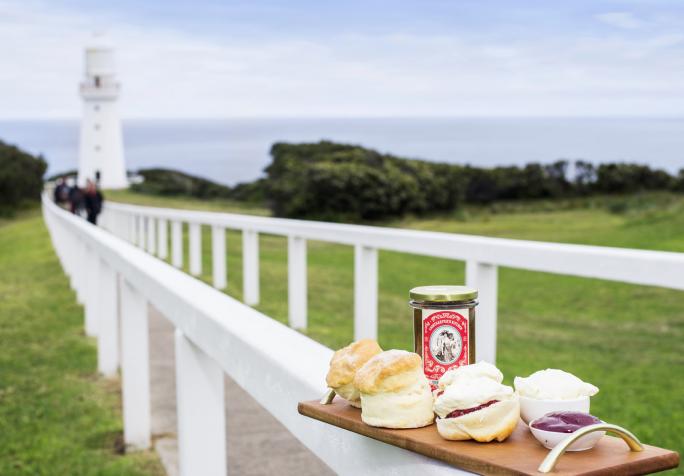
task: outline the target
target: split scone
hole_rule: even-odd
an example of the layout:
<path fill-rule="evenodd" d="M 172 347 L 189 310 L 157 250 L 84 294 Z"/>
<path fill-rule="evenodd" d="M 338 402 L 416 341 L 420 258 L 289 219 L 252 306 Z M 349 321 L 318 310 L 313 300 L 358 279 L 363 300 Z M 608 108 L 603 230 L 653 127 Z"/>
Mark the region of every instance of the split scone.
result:
<path fill-rule="evenodd" d="M 356 374 L 354 385 L 359 389 L 361 396 L 362 419 L 367 425 L 389 428 L 416 428 L 426 426 L 434 421 L 433 400 L 428 381 L 423 372 L 422 361 L 418 354 L 400 350 L 389 350 L 374 356 Z"/>
<path fill-rule="evenodd" d="M 372 339 L 361 339 L 335 352 L 330 362 L 330 367 L 326 379 L 327 384 L 337 395 L 346 400 L 353 406 L 361 408 L 360 397 L 358 389 L 354 386 L 353 381 L 357 371 L 370 359 L 383 351 L 376 341 Z"/>
<path fill-rule="evenodd" d="M 481 361 L 473 364 L 460 366 L 447 371 L 438 381 L 438 391 L 442 391 L 447 387 L 454 384 L 479 377 L 485 377 L 500 383 L 502 382 L 504 377 L 502 373 L 497 367 L 490 363 L 485 361 Z"/>
<path fill-rule="evenodd" d="M 501 384 L 503 377 L 500 373 L 493 372 L 491 363 L 481 369 L 465 369 L 473 366 L 465 366 L 445 374 L 442 379 L 447 378 L 447 382 L 440 386 L 441 390 L 436 393 L 434 410 L 438 417 L 436 422 L 439 435 L 448 440 L 466 440 L 473 439 L 480 442 L 503 441 L 514 431 L 520 417 L 519 397 L 512 388 Z M 464 369 L 462 373 L 458 374 L 458 369 Z"/>

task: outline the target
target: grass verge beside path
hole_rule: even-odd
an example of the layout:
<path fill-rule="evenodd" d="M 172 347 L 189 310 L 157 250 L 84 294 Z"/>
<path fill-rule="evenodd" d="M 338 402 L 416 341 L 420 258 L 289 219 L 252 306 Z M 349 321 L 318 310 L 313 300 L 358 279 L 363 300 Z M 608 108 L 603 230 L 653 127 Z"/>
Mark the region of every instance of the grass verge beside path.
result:
<path fill-rule="evenodd" d="M 684 292 L 644 286 L 503 268 L 499 272 L 497 363 L 510 385 L 516 375 L 524 376 L 547 367 L 565 369 L 600 387 L 600 393 L 592 399 L 592 413 L 603 419 L 629 428 L 646 443 L 684 452 Z M 624 200 L 638 203 L 617 213 L 604 206 L 550 210 L 526 209 L 519 205 L 513 211 L 493 214 L 485 210 L 471 210 L 468 217 L 411 218 L 386 224 L 409 228 L 536 240 L 679 251 L 684 251 L 684 196 L 657 194 Z M 312 241 L 308 242 L 308 335 L 333 349 L 345 345 L 353 338 L 353 248 Z M 462 262 L 381 251 L 379 255 L 379 339 L 382 347 L 412 349 L 412 319 L 407 303 L 409 289 L 415 285 L 464 282 L 464 266 Z M 287 323 L 287 239 L 263 234 L 260 238 L 260 268 L 261 302 L 256 308 L 280 322 Z M 227 232 L 228 295 L 242 299 L 242 245 L 239 231 Z M 132 203 L 175 207 L 180 200 L 186 208 L 222 210 L 221 203 L 179 199 L 168 200 L 127 192 L 120 197 Z M 211 283 L 211 240 L 209 227 L 202 227 L 203 280 Z M 230 211 L 249 212 L 232 203 Z M 187 270 L 187 235 L 184 258 Z M 617 196 L 609 200 L 620 203 Z"/>
<path fill-rule="evenodd" d="M 270 215 L 270 211 L 257 205 L 225 199 L 219 199 L 203 200 L 191 197 L 173 197 L 149 195 L 134 192 L 127 190 L 105 190 L 104 193 L 105 200 L 111 199 L 113 201 L 150 206 L 183 209 L 199 209 L 208 211 L 223 212 L 231 213 L 231 212 L 265 216 Z"/>
<path fill-rule="evenodd" d="M 0 222 L 0 475 L 163 475 L 163 471 L 154 453 L 121 454 L 122 432 L 119 385 L 114 381 L 105 381 L 97 377 L 95 343 L 83 335 L 83 310 L 77 303 L 52 248 L 46 228 L 38 211 L 32 211 L 12 220 Z"/>

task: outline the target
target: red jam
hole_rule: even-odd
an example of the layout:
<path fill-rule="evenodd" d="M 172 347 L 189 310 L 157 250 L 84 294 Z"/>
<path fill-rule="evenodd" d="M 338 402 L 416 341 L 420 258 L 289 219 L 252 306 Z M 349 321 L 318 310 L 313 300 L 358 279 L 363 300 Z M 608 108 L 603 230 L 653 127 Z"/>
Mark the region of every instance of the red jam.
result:
<path fill-rule="evenodd" d="M 531 426 L 536 429 L 547 431 L 563 433 L 572 433 L 581 428 L 602 422 L 599 419 L 587 413 L 570 411 L 558 411 L 549 413 L 535 421 Z"/>
<path fill-rule="evenodd" d="M 478 406 L 466 409 L 455 410 L 449 413 L 445 418 L 456 418 L 482 409 L 492 405 L 499 402 L 497 400 L 494 400 L 487 402 Z"/>

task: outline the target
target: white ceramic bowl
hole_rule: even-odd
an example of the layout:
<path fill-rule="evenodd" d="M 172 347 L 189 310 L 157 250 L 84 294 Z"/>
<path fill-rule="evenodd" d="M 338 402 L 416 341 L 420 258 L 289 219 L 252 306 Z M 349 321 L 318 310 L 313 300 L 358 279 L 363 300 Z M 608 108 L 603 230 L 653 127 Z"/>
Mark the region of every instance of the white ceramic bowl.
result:
<path fill-rule="evenodd" d="M 544 446 L 549 449 L 552 449 L 560 443 L 567 437 L 573 433 L 565 433 L 542 430 L 534 428 L 532 425 L 537 419 L 535 419 L 529 423 L 529 429 L 536 439 Z M 606 431 L 595 431 L 580 438 L 568 447 L 566 451 L 583 451 L 593 448 L 600 439 L 605 435 Z"/>
<path fill-rule="evenodd" d="M 551 412 L 558 411 L 576 411 L 585 413 L 589 413 L 590 409 L 590 397 L 587 396 L 571 400 L 553 400 L 537 399 L 521 396 L 519 397 L 520 405 L 520 411 L 521 417 L 526 424 Z"/>

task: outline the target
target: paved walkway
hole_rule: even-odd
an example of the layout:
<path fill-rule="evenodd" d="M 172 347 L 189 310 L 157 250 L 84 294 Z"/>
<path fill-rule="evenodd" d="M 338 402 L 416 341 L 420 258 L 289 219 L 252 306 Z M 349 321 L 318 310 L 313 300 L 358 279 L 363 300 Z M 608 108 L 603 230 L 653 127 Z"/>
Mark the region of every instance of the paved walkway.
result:
<path fill-rule="evenodd" d="M 334 474 L 325 464 L 299 442 L 274 418 L 233 381 L 226 376 L 225 386 L 228 474 L 252 476 L 277 474 L 281 475 L 322 476 Z M 169 475 L 177 476 L 176 409 L 173 326 L 151 306 L 150 311 L 150 363 L 151 385 L 152 429 L 156 449 Z"/>

